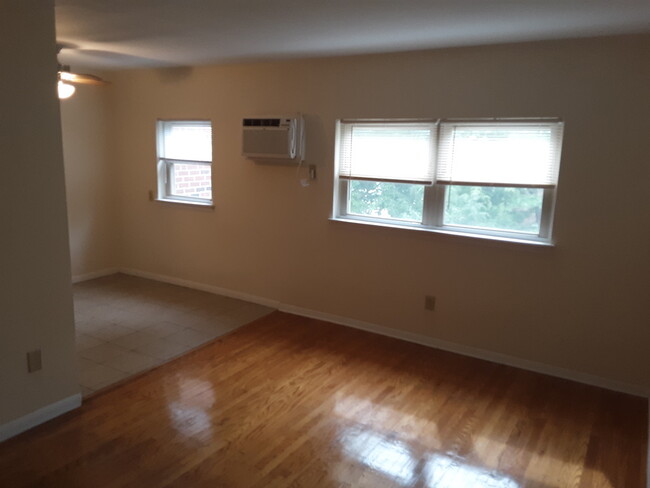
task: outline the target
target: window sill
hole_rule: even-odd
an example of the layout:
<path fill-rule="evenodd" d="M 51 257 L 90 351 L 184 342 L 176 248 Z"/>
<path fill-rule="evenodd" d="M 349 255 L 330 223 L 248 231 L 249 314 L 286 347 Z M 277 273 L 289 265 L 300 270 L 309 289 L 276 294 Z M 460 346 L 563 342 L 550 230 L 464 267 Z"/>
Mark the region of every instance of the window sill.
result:
<path fill-rule="evenodd" d="M 425 227 L 417 224 L 407 224 L 401 225 L 383 221 L 376 221 L 364 220 L 341 217 L 332 217 L 328 220 L 335 222 L 339 222 L 348 224 L 363 225 L 374 227 L 378 227 L 437 234 L 462 238 L 476 239 L 481 240 L 502 243 L 530 246 L 541 248 L 551 248 L 555 247 L 555 243 L 545 240 L 532 240 L 513 237 L 486 234 L 463 232 L 444 229 L 437 229 Z"/>
<path fill-rule="evenodd" d="M 213 203 L 208 203 L 182 200 L 172 199 L 165 198 L 165 199 L 160 198 L 156 198 L 154 201 L 158 203 L 169 204 L 177 204 L 187 206 L 201 207 L 204 208 L 213 209 L 215 208 Z"/>

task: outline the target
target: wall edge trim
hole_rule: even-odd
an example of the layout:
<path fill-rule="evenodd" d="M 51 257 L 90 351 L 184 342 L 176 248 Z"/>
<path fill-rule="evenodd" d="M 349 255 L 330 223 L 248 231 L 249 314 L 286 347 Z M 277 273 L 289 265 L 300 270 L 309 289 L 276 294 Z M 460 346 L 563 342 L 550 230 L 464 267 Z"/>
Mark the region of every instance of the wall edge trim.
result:
<path fill-rule="evenodd" d="M 123 268 L 115 271 L 126 274 L 159 281 L 244 300 L 261 305 L 276 308 L 281 311 L 354 328 L 458 354 L 572 381 L 641 397 L 650 398 L 650 387 L 617 381 L 590 374 L 496 352 L 464 345 L 418 334 L 345 317 L 283 303 L 279 301 L 228 289 L 197 282 L 129 268 Z"/>
<path fill-rule="evenodd" d="M 106 269 L 94 271 L 94 272 L 85 273 L 76 275 L 72 275 L 72 282 L 73 284 L 98 278 L 114 274 L 119 272 L 119 268 L 106 268 Z"/>
<path fill-rule="evenodd" d="M 650 397 L 650 388 L 616 381 L 589 374 L 567 369 L 488 350 L 446 341 L 440 339 L 378 325 L 362 321 L 284 304 L 280 306 L 281 311 L 338 324 L 414 343 L 441 350 L 534 372 L 593 386 L 642 397 Z"/>
<path fill-rule="evenodd" d="M 8 439 L 77 408 L 81 406 L 82 402 L 82 397 L 81 392 L 52 403 L 38 409 L 28 414 L 8 422 L 0 426 L 0 442 Z"/>
<path fill-rule="evenodd" d="M 189 280 L 132 269 L 126 268 L 117 270 L 122 273 L 133 276 L 150 279 L 166 283 L 182 286 L 193 289 L 234 298 L 269 307 L 279 309 L 281 305 L 279 301 L 265 298 L 233 290 L 205 284 Z"/>

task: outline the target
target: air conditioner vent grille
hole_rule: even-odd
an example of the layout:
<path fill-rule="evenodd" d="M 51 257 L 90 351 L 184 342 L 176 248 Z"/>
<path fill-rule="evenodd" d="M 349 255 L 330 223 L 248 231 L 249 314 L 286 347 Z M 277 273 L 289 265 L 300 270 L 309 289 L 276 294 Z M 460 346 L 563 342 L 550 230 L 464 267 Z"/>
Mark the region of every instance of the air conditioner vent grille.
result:
<path fill-rule="evenodd" d="M 284 126 L 290 124 L 291 119 L 267 118 L 244 118 L 243 121 L 243 127 L 277 127 Z"/>
<path fill-rule="evenodd" d="M 253 159 L 283 161 L 297 163 L 302 156 L 303 146 L 303 119 L 299 114 L 295 117 L 251 117 L 243 118 L 242 123 L 243 138 L 242 143 L 242 153 L 245 157 Z"/>

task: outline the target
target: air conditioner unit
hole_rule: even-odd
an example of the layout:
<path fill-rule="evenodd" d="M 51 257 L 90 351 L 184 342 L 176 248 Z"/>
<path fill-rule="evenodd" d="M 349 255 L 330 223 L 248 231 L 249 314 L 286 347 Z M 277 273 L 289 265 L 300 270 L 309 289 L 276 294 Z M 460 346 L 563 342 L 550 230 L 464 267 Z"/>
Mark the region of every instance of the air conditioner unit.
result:
<path fill-rule="evenodd" d="M 277 162 L 300 162 L 303 156 L 304 124 L 302 117 L 298 116 L 290 117 L 256 117 L 244 118 L 242 123 L 243 135 L 242 155 L 255 160 L 273 160 Z"/>

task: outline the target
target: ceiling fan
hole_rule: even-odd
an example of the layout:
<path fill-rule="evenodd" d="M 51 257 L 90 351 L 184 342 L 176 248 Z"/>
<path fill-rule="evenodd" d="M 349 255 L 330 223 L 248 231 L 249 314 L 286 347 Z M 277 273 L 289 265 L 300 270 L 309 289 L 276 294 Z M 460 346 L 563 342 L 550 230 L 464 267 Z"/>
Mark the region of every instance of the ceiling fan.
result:
<path fill-rule="evenodd" d="M 89 74 L 80 74 L 72 72 L 69 66 L 58 64 L 58 95 L 60 99 L 66 99 L 72 96 L 76 90 L 75 85 L 84 84 L 98 86 L 103 86 L 110 83 L 97 76 Z"/>
<path fill-rule="evenodd" d="M 66 99 L 72 96 L 76 90 L 75 85 L 84 84 L 88 85 L 101 86 L 109 84 L 110 83 L 97 76 L 90 74 L 81 74 L 72 72 L 69 65 L 65 65 L 58 63 L 58 95 L 60 99 Z M 71 47 L 63 44 L 57 44 L 57 57 L 63 47 Z"/>

